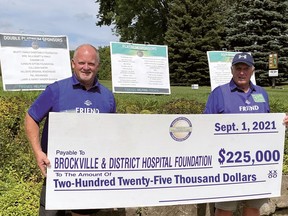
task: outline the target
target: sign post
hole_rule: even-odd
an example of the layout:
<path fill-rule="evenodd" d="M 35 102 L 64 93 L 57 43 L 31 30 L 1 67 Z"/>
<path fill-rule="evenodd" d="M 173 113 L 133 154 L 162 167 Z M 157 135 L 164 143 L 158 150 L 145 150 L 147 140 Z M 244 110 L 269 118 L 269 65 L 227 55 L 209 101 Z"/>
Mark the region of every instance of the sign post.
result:
<path fill-rule="evenodd" d="M 269 77 L 272 77 L 272 88 L 275 88 L 275 77 L 278 77 L 278 54 L 272 52 L 269 56 Z"/>

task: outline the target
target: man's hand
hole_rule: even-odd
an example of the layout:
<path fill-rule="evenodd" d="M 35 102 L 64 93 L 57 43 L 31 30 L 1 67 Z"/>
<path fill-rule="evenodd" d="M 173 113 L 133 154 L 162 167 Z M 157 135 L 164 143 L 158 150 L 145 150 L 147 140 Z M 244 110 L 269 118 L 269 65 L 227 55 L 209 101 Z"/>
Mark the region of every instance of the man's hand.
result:
<path fill-rule="evenodd" d="M 284 117 L 283 124 L 285 124 L 287 128 L 288 126 L 288 114 L 286 114 L 285 119 Z"/>
<path fill-rule="evenodd" d="M 36 157 L 37 164 L 40 169 L 42 174 L 46 177 L 47 175 L 47 167 L 50 167 L 50 162 L 45 153 L 41 151 L 42 152 L 37 153 L 37 155 L 35 155 Z"/>

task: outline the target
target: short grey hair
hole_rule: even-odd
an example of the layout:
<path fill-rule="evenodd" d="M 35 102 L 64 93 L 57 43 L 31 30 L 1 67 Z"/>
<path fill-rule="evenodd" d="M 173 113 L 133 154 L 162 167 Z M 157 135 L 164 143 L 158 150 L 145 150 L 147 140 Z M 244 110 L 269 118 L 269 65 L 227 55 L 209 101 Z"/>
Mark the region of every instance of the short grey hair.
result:
<path fill-rule="evenodd" d="M 99 52 L 97 48 L 90 44 L 83 44 L 79 46 L 75 49 L 73 56 L 73 60 L 78 54 L 78 50 L 83 47 L 85 46 L 89 46 L 95 50 L 97 61 L 98 64 L 100 64 L 100 57 Z"/>

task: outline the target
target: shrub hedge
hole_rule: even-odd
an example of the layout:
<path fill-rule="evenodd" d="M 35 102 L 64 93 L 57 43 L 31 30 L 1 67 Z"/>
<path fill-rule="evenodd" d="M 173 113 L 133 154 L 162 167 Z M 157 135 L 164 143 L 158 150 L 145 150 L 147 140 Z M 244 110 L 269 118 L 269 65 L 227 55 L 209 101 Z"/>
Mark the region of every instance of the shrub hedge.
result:
<path fill-rule="evenodd" d="M 39 187 L 42 177 L 37 168 L 33 154 L 25 136 L 23 125 L 24 115 L 31 101 L 21 95 L 17 96 L 9 97 L 0 97 L 0 150 L 0 199 L 0 215 L 25 215 L 30 216 L 37 215 L 39 199 Z"/>

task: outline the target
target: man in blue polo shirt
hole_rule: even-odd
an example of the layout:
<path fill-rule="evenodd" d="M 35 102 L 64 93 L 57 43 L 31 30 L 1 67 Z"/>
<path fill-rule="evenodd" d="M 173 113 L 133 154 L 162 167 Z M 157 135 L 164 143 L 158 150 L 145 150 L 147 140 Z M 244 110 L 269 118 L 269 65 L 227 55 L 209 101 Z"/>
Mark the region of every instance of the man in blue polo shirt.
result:
<path fill-rule="evenodd" d="M 39 168 L 44 176 L 46 176 L 46 168 L 50 166 L 50 162 L 47 156 L 48 122 L 49 112 L 63 112 L 86 113 L 116 113 L 116 106 L 114 97 L 111 91 L 99 83 L 97 76 L 100 62 L 99 53 L 97 49 L 91 45 L 85 44 L 80 46 L 75 50 L 73 58 L 71 62 L 73 73 L 72 77 L 58 81 L 48 86 L 35 101 L 29 109 L 25 118 L 25 128 L 27 136 L 32 148 Z M 54 216 L 65 215 L 65 211 L 49 211 L 45 210 L 45 196 L 46 186 L 44 180 L 40 201 L 40 205 L 39 216 Z M 88 215 L 98 211 L 99 210 L 71 210 L 72 215 Z M 39 123 L 45 118 L 45 122 L 40 143 L 40 133 Z M 85 128 L 85 125 L 80 126 Z"/>
<path fill-rule="evenodd" d="M 226 84 L 216 87 L 210 95 L 208 99 L 204 113 L 210 114 L 221 113 L 266 113 L 270 112 L 268 95 L 266 91 L 261 87 L 253 84 L 250 79 L 255 69 L 253 57 L 247 53 L 237 53 L 233 59 L 232 64 L 231 71 L 233 76 L 230 82 Z"/>
<path fill-rule="evenodd" d="M 253 57 L 247 53 L 237 53 L 232 60 L 231 73 L 232 71 L 232 78 L 229 83 L 216 87 L 209 96 L 204 112 L 206 114 L 235 113 L 270 113 L 269 101 L 267 93 L 262 87 L 253 84 L 250 79 L 255 70 Z M 258 199 L 252 200 L 243 201 L 244 206 L 243 211 L 243 216 L 260 216 L 260 207 L 267 202 L 267 199 Z M 232 216 L 237 206 L 238 201 L 234 201 L 230 202 L 221 202 L 215 204 L 216 209 L 215 216 Z"/>

